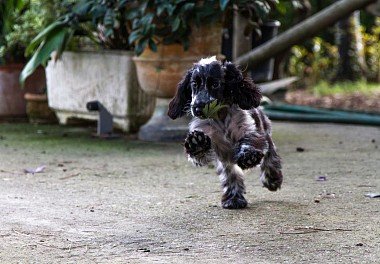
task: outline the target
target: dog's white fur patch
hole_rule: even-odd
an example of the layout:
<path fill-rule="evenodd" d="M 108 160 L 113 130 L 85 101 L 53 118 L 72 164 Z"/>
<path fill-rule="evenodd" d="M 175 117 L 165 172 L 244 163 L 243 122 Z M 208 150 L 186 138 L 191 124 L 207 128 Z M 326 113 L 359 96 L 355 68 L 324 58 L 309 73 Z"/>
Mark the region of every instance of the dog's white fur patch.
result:
<path fill-rule="evenodd" d="M 204 66 L 211 63 L 215 61 L 217 61 L 217 60 L 216 56 L 211 56 L 213 57 L 203 58 L 200 60 L 199 60 L 198 64 L 202 66 Z"/>

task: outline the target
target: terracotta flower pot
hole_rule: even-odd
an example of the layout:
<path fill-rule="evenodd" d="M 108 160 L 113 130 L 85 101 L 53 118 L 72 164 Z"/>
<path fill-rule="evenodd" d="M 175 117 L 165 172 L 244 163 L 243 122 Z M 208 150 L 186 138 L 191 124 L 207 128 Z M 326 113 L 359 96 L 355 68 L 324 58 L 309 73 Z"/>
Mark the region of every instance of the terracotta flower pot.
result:
<path fill-rule="evenodd" d="M 175 95 L 176 87 L 184 74 L 193 64 L 202 58 L 221 54 L 221 40 L 222 28 L 220 24 L 215 24 L 198 27 L 193 26 L 188 50 L 186 52 L 181 44 L 162 45 L 158 45 L 158 51 L 154 52 L 147 48 L 139 57 L 134 57 L 134 61 L 136 65 L 138 78 L 141 88 L 150 95 L 163 98 L 170 98 Z"/>
<path fill-rule="evenodd" d="M 24 97 L 27 103 L 26 105 L 27 115 L 31 123 L 47 124 L 48 123 L 57 123 L 57 119 L 54 112 L 49 108 L 48 103 L 48 99 L 46 94 L 40 94 L 26 93 Z"/>
<path fill-rule="evenodd" d="M 9 64 L 11 65 L 0 66 L 0 117 L 26 117 L 26 102 L 23 95 L 27 92 L 42 93 L 46 85 L 45 72 L 43 68 L 38 68 L 36 72 L 31 76 L 27 80 L 23 89 L 21 87 L 19 83 L 19 76 L 24 65 L 22 64 Z"/>

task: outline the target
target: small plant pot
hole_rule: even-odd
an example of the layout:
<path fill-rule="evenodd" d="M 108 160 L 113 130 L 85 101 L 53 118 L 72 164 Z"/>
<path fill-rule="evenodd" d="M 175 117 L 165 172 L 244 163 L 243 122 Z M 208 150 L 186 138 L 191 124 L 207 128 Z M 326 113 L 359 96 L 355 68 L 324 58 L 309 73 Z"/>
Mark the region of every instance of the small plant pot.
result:
<path fill-rule="evenodd" d="M 54 112 L 49 108 L 48 104 L 47 95 L 45 94 L 41 94 L 25 93 L 24 97 L 26 101 L 26 110 L 29 121 L 32 123 L 44 124 L 57 123 L 57 119 Z"/>

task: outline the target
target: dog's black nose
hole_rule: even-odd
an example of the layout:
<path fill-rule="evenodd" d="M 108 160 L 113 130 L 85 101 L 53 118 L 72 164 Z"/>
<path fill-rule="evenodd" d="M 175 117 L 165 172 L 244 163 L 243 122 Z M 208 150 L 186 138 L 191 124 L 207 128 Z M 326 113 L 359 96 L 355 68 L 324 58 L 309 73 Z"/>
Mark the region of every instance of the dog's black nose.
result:
<path fill-rule="evenodd" d="M 194 116 L 200 117 L 203 116 L 203 110 L 204 106 L 202 106 L 196 105 L 198 106 L 194 106 L 192 107 Z"/>

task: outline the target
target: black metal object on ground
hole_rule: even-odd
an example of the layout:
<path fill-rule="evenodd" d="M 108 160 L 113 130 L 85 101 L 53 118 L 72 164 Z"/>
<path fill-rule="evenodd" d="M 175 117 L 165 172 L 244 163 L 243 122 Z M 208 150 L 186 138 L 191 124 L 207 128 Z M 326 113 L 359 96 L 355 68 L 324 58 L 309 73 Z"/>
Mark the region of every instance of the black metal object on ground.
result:
<path fill-rule="evenodd" d="M 98 101 L 91 101 L 86 104 L 86 108 L 90 111 L 98 111 L 99 113 L 99 117 L 97 125 L 97 132 L 96 136 L 103 138 L 114 138 L 119 136 L 115 134 L 113 134 L 113 117 L 111 113 Z"/>

